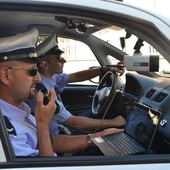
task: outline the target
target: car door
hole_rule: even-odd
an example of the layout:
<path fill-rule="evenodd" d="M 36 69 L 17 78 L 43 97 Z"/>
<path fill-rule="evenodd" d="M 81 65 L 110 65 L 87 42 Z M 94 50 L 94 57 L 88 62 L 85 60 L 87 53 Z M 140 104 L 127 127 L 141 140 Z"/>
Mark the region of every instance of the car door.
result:
<path fill-rule="evenodd" d="M 62 94 L 62 99 L 65 106 L 67 110 L 68 110 L 74 115 L 80 115 L 88 116 L 88 111 L 91 111 L 91 108 L 94 92 L 95 94 L 96 86 L 88 85 L 77 85 L 71 84 L 73 85 L 67 85 Z M 87 115 L 86 114 L 87 112 Z"/>

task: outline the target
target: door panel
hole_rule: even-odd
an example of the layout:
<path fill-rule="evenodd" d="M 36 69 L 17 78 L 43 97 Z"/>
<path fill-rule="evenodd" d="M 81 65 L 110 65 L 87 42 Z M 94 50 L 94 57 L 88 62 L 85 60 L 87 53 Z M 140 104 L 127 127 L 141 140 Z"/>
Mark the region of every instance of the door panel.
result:
<path fill-rule="evenodd" d="M 93 85 L 67 85 L 64 90 L 62 94 L 61 95 L 63 102 L 67 110 L 68 110 L 74 115 L 82 115 L 85 111 L 90 110 L 91 110 L 92 102 L 95 91 L 97 86 Z"/>

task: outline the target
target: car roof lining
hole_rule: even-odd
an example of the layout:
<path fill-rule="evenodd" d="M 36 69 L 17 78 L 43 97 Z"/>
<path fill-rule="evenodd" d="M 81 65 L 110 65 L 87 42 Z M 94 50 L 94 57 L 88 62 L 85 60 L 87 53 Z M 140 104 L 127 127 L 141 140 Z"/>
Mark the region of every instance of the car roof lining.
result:
<path fill-rule="evenodd" d="M 36 27 L 39 31 L 41 34 L 46 33 L 51 34 L 55 32 L 57 34 L 62 34 L 64 29 L 64 32 L 69 32 L 73 34 L 80 34 L 75 31 L 75 29 L 68 29 L 67 25 L 66 24 L 56 20 L 55 18 L 59 16 L 67 17 L 68 18 L 76 21 L 77 22 L 82 23 L 86 22 L 87 25 L 93 25 L 93 27 L 89 26 L 84 34 L 81 34 L 81 36 L 86 36 L 101 29 L 109 26 L 109 25 L 98 20 L 82 17 L 78 17 L 72 16 L 72 17 L 65 15 L 58 15 L 49 13 L 45 13 L 45 15 L 42 13 L 19 12 L 13 11 L 0 11 L 0 21 L 2 20 L 4 22 L 0 22 L 0 33 L 0 37 L 9 36 L 13 35 L 19 32 L 27 31 L 31 27 Z M 10 27 L 12 26 L 13 28 L 12 33 Z"/>
<path fill-rule="evenodd" d="M 114 16 L 108 14 L 96 16 L 92 11 L 88 12 L 86 9 L 80 10 L 80 9 L 76 11 L 71 8 L 67 10 L 63 10 L 63 8 L 56 8 L 49 5 L 47 8 L 38 8 L 38 6 L 33 6 L 29 5 L 27 9 L 25 5 L 21 5 L 17 7 L 18 12 L 12 8 L 14 7 L 5 6 L 4 9 L 1 5 L 0 9 L 3 8 L 0 12 L 0 37 L 12 36 L 19 32 L 23 32 L 27 31 L 31 28 L 34 27 L 38 28 L 40 34 L 49 34 L 56 33 L 57 35 L 61 35 L 69 37 L 85 37 L 97 31 L 114 25 L 124 28 L 126 24 L 126 29 L 129 29 L 135 35 L 140 38 L 145 37 L 147 42 L 149 43 L 164 56 L 166 56 L 169 54 L 162 49 L 164 49 L 163 44 L 154 43 L 152 39 L 154 37 L 150 35 L 149 31 L 145 32 L 145 27 L 149 27 L 147 28 L 156 27 L 149 22 L 144 20 L 140 20 L 136 17 L 132 18 L 137 22 L 130 22 L 133 20 L 128 16 L 124 15 L 115 13 Z M 56 20 L 56 17 L 60 17 L 66 17 L 83 23 L 86 19 L 87 25 L 95 25 L 92 27 L 88 27 L 86 32 L 83 34 L 78 33 L 75 29 L 68 29 L 66 23 L 61 22 Z M 154 28 L 157 41 L 155 42 L 159 42 L 159 39 L 162 38 L 162 35 L 159 35 L 160 32 L 155 29 Z M 169 47 L 166 47 L 166 51 L 170 51 Z M 140 29 L 140 33 L 135 30 Z M 107 17 L 107 20 L 103 19 Z M 13 27 L 12 32 L 11 27 Z M 10 8 L 10 12 L 8 8 Z M 34 11 L 37 10 L 37 12 Z"/>

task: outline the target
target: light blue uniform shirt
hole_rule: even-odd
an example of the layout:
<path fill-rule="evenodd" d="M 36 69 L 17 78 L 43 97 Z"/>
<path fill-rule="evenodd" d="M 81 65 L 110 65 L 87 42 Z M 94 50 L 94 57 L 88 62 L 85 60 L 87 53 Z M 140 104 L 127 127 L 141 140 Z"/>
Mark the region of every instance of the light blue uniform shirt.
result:
<path fill-rule="evenodd" d="M 20 108 L 18 108 L 0 99 L 0 107 L 3 115 L 7 117 L 15 129 L 17 135 L 9 134 L 10 139 L 16 156 L 38 156 L 39 152 L 39 151 L 37 148 L 37 135 L 36 122 L 35 117 L 30 114 L 31 112 L 31 108 L 30 110 L 29 106 L 24 103 L 23 102 L 20 106 Z M 29 121 L 26 121 L 26 119 L 29 119 Z"/>
<path fill-rule="evenodd" d="M 46 78 L 46 77 L 41 74 L 40 73 L 41 78 L 41 82 L 43 83 L 46 88 L 53 90 L 54 90 L 56 86 L 60 92 L 62 92 L 64 88 L 67 83 L 69 76 L 69 74 L 64 73 L 58 74 L 53 75 L 52 79 L 50 80 Z M 52 135 L 58 135 L 60 131 L 58 127 L 58 123 L 57 122 L 58 120 L 62 122 L 66 121 L 66 120 L 72 116 L 72 114 L 67 110 L 66 109 L 62 102 L 62 101 L 59 100 L 57 96 L 56 99 L 56 100 L 59 105 L 59 111 L 58 113 L 54 115 L 50 123 L 50 131 Z M 26 102 L 29 105 L 33 111 L 35 111 L 36 101 L 36 97 L 33 97 L 35 98 Z"/>

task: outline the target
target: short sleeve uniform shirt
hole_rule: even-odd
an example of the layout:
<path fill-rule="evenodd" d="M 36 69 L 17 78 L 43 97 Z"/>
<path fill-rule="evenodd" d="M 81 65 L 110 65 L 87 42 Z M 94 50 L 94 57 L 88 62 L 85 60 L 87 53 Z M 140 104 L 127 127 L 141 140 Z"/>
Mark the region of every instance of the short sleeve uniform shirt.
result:
<path fill-rule="evenodd" d="M 58 121 L 64 122 L 65 121 L 72 116 L 70 112 L 67 110 L 66 109 L 61 100 L 59 100 L 59 97 L 56 97 L 56 101 L 58 104 L 58 111 L 53 117 L 50 124 L 50 131 L 52 135 L 57 135 L 59 133 L 59 129 L 57 124 L 57 120 Z M 54 74 L 51 80 L 47 79 L 46 77 L 41 74 L 40 73 L 42 83 L 46 86 L 45 87 L 55 91 L 56 86 L 60 93 L 64 90 L 64 88 L 67 83 L 69 76 L 69 74 L 63 73 L 59 74 Z"/>
<path fill-rule="evenodd" d="M 24 103 L 23 102 L 20 106 L 20 108 L 18 108 L 0 99 L 0 104 L 1 110 L 3 115 L 6 116 L 11 123 L 14 128 L 15 128 L 16 134 L 17 135 L 11 134 L 9 134 L 10 139 L 16 156 L 36 156 L 39 154 L 39 150 L 37 148 L 37 133 L 35 117 L 29 113 L 31 113 L 31 108 L 30 110 L 29 106 Z M 7 129 L 7 131 L 10 131 L 10 129 Z"/>

